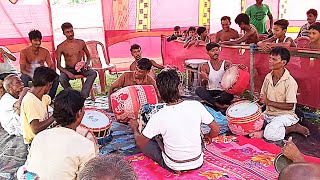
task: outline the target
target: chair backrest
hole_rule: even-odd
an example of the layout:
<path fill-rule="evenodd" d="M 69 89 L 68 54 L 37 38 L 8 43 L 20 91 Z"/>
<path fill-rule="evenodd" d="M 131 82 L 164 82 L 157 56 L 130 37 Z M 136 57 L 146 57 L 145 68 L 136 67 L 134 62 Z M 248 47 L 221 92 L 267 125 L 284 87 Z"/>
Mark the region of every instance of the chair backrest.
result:
<path fill-rule="evenodd" d="M 101 42 L 92 40 L 93 41 L 87 41 L 86 44 L 87 48 L 88 48 L 91 59 L 93 69 L 94 68 L 101 68 L 102 66 L 101 59 L 98 52 L 98 45 L 100 45 L 102 49 L 104 58 L 107 65 L 110 63 L 110 62 L 106 53 L 106 50 L 104 46 Z"/>
<path fill-rule="evenodd" d="M 307 37 L 301 36 L 303 37 L 298 37 L 298 38 L 294 40 L 297 45 L 298 48 L 309 48 L 309 45 L 310 41 L 309 37 Z"/>

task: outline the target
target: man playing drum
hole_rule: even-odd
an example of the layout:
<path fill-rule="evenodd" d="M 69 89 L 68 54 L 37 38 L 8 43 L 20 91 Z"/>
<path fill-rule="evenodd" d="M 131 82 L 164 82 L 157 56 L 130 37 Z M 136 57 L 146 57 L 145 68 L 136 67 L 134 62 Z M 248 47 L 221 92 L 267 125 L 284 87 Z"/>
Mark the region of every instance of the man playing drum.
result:
<path fill-rule="evenodd" d="M 260 98 L 260 102 L 266 105 L 265 118 L 266 122 L 268 123 L 263 131 L 255 132 L 248 135 L 251 137 L 256 138 L 260 138 L 264 137 L 268 140 L 274 141 L 278 141 L 284 139 L 285 135 L 292 132 L 296 132 L 301 134 L 307 137 L 310 134 L 308 129 L 298 123 L 299 119 L 295 113 L 295 108 L 297 101 L 297 92 L 298 86 L 294 78 L 290 75 L 289 71 L 284 66 L 289 63 L 290 59 L 290 53 L 288 49 L 281 47 L 277 47 L 272 49 L 270 53 L 269 67 L 271 71 L 270 73 L 266 75 L 264 82 L 261 89 Z"/>
<path fill-rule="evenodd" d="M 25 165 L 27 170 L 36 174 L 43 179 L 77 179 L 77 176 L 87 162 L 96 156 L 96 150 L 93 142 L 76 132 L 76 129 L 80 124 L 85 113 L 84 108 L 85 97 L 79 92 L 72 89 L 67 89 L 59 93 L 55 99 L 53 116 L 57 122 L 62 127 L 56 127 L 49 129 L 47 129 L 37 134 L 31 145 L 28 157 Z"/>
<path fill-rule="evenodd" d="M 157 77 L 157 84 L 161 97 L 167 104 L 160 110 L 151 117 L 141 135 L 138 129 L 138 121 L 135 119 L 129 121 L 129 125 L 134 133 L 134 138 L 137 146 L 144 154 L 152 159 L 162 167 L 170 171 L 175 171 L 178 173 L 183 170 L 187 170 L 196 169 L 202 166 L 203 162 L 203 157 L 200 127 L 201 122 L 207 124 L 210 128 L 210 132 L 204 135 L 211 143 L 211 139 L 217 136 L 219 132 L 219 126 L 214 120 L 212 116 L 205 108 L 202 104 L 197 101 L 192 100 L 188 101 L 183 101 L 180 97 L 179 89 L 181 88 L 180 78 L 175 70 L 171 69 L 169 70 L 163 70 Z M 151 139 L 158 135 L 162 135 L 163 139 L 163 144 L 160 140 L 156 141 Z"/>
<path fill-rule="evenodd" d="M 130 71 L 134 71 L 136 69 L 137 63 L 142 57 L 142 51 L 140 45 L 136 44 L 133 44 L 130 48 L 131 54 L 134 58 L 135 59 L 130 66 Z M 155 67 L 159 69 L 163 69 L 165 67 L 157 63 L 153 60 L 150 60 L 151 64 L 152 62 L 152 67 Z M 152 68 L 149 73 L 149 74 L 152 78 L 156 79 L 156 75 L 154 71 L 153 70 Z"/>
<path fill-rule="evenodd" d="M 160 99 L 160 97 L 157 89 L 155 80 L 149 75 L 150 69 L 151 71 L 152 64 L 150 60 L 146 58 L 143 58 L 138 61 L 137 60 L 137 65 L 135 67 L 134 71 L 126 72 L 121 75 L 115 82 L 113 82 L 108 92 L 109 105 L 109 109 L 110 113 L 112 111 L 111 104 L 111 99 L 110 97 L 113 92 L 117 89 L 119 89 L 127 86 L 138 85 L 153 85 L 157 93 L 158 98 Z"/>
<path fill-rule="evenodd" d="M 221 85 L 221 81 L 225 71 L 232 63 L 229 61 L 219 59 L 219 55 L 220 47 L 217 43 L 211 42 L 206 45 L 207 54 L 208 54 L 211 60 L 207 63 L 203 64 L 200 68 L 201 72 L 200 71 L 201 87 L 196 88 L 196 94 L 207 103 L 209 103 L 215 110 L 224 112 L 231 103 L 233 99 L 233 95 L 227 93 L 223 91 Z M 207 89 L 208 86 L 208 91 Z"/>

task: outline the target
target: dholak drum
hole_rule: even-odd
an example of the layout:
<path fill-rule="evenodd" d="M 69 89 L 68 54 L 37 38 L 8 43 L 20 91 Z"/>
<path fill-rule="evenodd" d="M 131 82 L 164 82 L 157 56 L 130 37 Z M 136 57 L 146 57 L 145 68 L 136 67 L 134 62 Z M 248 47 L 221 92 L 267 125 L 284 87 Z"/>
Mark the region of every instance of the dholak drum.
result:
<path fill-rule="evenodd" d="M 112 119 L 110 115 L 106 112 L 100 109 L 94 108 L 85 108 L 85 113 L 81 123 L 82 126 L 86 127 L 92 131 L 97 140 L 99 145 L 104 145 L 112 140 L 112 136 L 110 132 L 110 130 L 112 123 Z"/>
<path fill-rule="evenodd" d="M 96 149 L 96 153 L 98 153 L 99 148 L 98 146 L 98 142 L 95 136 L 92 131 L 88 128 L 81 124 L 76 128 L 76 132 L 85 137 L 94 143 L 95 149 Z"/>
<path fill-rule="evenodd" d="M 186 66 L 190 66 L 191 68 L 198 69 L 199 66 L 203 64 L 208 62 L 208 60 L 200 59 L 189 59 L 185 61 Z"/>
<path fill-rule="evenodd" d="M 131 119 L 137 119 L 140 107 L 148 103 L 151 104 L 155 104 L 159 101 L 158 100 L 155 88 L 151 85 L 133 85 L 135 86 L 131 86 L 125 87 L 113 93 L 110 98 L 111 98 L 111 103 L 113 112 L 117 121 L 126 123 Z"/>
<path fill-rule="evenodd" d="M 137 119 L 139 124 L 138 129 L 140 133 L 141 133 L 144 128 L 148 122 L 151 117 L 166 105 L 165 103 L 160 103 L 156 104 L 146 104 L 142 106 L 141 107 L 139 111 L 138 119 Z"/>
<path fill-rule="evenodd" d="M 281 152 L 276 158 L 274 162 L 274 165 L 277 172 L 279 173 L 287 166 L 293 163 L 293 161 L 285 156 L 284 156 Z"/>
<path fill-rule="evenodd" d="M 261 110 L 260 106 L 256 103 L 248 101 L 239 101 L 229 106 L 229 107 L 226 112 L 227 119 L 228 121 L 228 125 L 232 133 L 238 135 L 247 135 L 253 132 L 255 132 L 259 131 L 263 127 L 264 121 L 264 117 Z"/>
<path fill-rule="evenodd" d="M 248 71 L 241 69 L 237 66 L 233 66 L 228 69 L 225 72 L 222 78 L 221 82 L 221 86 L 223 90 L 230 94 L 239 95 L 243 93 L 249 85 L 250 75 Z"/>

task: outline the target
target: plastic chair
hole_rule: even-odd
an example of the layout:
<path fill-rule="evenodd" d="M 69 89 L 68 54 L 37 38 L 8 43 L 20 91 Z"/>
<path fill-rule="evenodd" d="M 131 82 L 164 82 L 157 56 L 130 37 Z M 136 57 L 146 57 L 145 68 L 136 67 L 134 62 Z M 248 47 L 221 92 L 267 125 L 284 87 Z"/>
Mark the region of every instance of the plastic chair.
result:
<path fill-rule="evenodd" d="M 82 87 L 84 83 L 84 78 L 86 78 L 82 75 L 75 75 L 76 79 L 81 79 Z M 92 101 L 95 101 L 95 98 L 94 93 L 92 87 L 91 88 L 90 93 L 90 97 Z"/>
<path fill-rule="evenodd" d="M 101 42 L 92 40 L 93 41 L 87 41 L 86 44 L 89 51 L 91 62 L 92 69 L 96 70 L 98 72 L 100 83 L 102 93 L 106 91 L 106 80 L 105 71 L 108 70 L 110 74 L 111 69 L 115 69 L 115 71 L 118 78 L 118 72 L 115 64 L 110 64 L 110 61 L 107 56 L 105 47 L 104 46 Z M 98 45 L 100 45 L 102 49 L 104 58 L 106 63 L 106 67 L 102 67 L 102 65 L 100 57 L 98 51 Z"/>
<path fill-rule="evenodd" d="M 297 45 L 298 48 L 309 48 L 309 45 L 310 41 L 309 37 L 303 37 L 305 36 L 301 37 L 298 37 L 298 38 L 294 40 Z"/>

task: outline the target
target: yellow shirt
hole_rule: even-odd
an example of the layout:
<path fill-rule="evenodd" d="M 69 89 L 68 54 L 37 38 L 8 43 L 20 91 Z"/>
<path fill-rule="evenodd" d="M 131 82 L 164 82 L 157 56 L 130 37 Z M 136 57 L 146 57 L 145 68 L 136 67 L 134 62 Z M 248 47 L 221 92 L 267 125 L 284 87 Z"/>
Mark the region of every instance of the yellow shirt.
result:
<path fill-rule="evenodd" d="M 27 170 L 35 173 L 39 176 L 41 180 L 76 180 L 78 174 L 82 169 L 84 167 L 85 163 L 97 155 L 96 152 L 95 147 L 93 142 L 71 129 L 63 127 L 54 127 L 56 128 L 47 129 L 37 134 L 33 140 L 31 145 L 26 163 Z"/>
<path fill-rule="evenodd" d="M 298 87 L 297 83 L 294 78 L 290 75 L 290 73 L 286 68 L 285 71 L 283 75 L 277 83 L 276 85 L 273 85 L 272 72 L 266 75 L 266 76 L 261 89 L 261 93 L 266 95 L 269 100 L 274 102 L 287 103 L 292 103 L 296 104 L 297 102 L 297 93 Z M 286 114 L 295 115 L 295 107 L 291 110 L 284 110 L 276 108 L 271 106 L 267 106 L 266 109 L 265 114 L 272 116 L 284 115 Z"/>
<path fill-rule="evenodd" d="M 27 93 L 24 97 L 21 104 L 21 112 L 20 114 L 22 122 L 23 131 L 23 135 L 24 141 L 26 144 L 30 144 L 35 135 L 35 134 L 32 130 L 30 123 L 34 120 L 39 120 L 40 122 L 43 121 L 48 118 L 48 105 L 50 104 L 51 100 L 50 96 L 46 95 L 43 96 L 41 101 L 33 94 L 29 92 L 27 92 Z"/>

